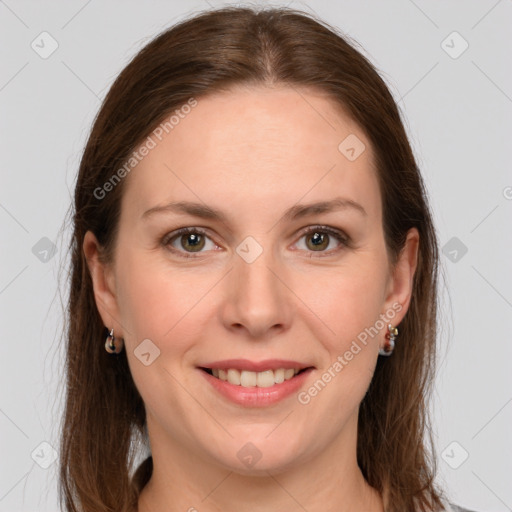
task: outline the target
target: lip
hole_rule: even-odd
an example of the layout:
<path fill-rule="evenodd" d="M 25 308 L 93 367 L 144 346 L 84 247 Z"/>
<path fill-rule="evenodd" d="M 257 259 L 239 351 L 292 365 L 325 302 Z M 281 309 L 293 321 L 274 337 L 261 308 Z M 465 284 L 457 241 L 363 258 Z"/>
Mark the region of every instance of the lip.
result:
<path fill-rule="evenodd" d="M 281 368 L 287 369 L 296 368 L 302 369 L 312 367 L 313 365 L 290 360 L 274 359 L 265 360 L 257 362 L 244 359 L 231 359 L 227 360 L 217 361 L 199 365 L 199 367 L 213 369 L 234 369 L 258 372 L 269 370 L 275 370 Z"/>
<path fill-rule="evenodd" d="M 280 384 L 275 384 L 269 387 L 246 387 L 231 384 L 211 375 L 199 367 L 198 370 L 200 373 L 213 388 L 218 393 L 232 402 L 240 406 L 261 408 L 270 406 L 283 400 L 293 394 L 298 392 L 314 368 L 308 366 L 305 370 Z M 236 366 L 227 366 L 230 368 L 236 368 Z M 267 366 L 263 369 L 272 369 Z M 275 368 L 283 368 L 283 366 L 278 366 Z M 223 369 L 224 365 L 218 368 Z M 237 369 L 246 369 L 239 367 Z"/>

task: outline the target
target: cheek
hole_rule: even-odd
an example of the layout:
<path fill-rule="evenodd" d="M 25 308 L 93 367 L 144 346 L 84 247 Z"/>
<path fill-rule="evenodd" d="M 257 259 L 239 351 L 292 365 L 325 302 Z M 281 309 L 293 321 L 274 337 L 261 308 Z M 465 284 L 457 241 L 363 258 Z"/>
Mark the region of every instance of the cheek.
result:
<path fill-rule="evenodd" d="M 377 360 L 378 345 L 384 334 L 383 328 L 385 324 L 380 318 L 385 280 L 383 266 L 367 258 L 364 265 L 349 265 L 344 269 L 331 270 L 322 276 L 317 275 L 315 281 L 323 288 L 309 288 L 309 295 L 305 295 L 304 302 L 312 304 L 311 308 L 317 315 L 317 329 L 322 324 L 327 325 L 329 329 L 322 329 L 328 335 L 316 337 L 323 347 L 324 353 L 316 380 L 298 396 L 299 403 L 305 406 L 311 415 L 317 417 L 329 417 L 322 423 L 330 426 L 325 431 L 336 436 L 337 429 L 356 411 L 368 388 L 373 377 Z M 307 294 L 308 287 L 303 285 L 301 293 Z"/>
<path fill-rule="evenodd" d="M 386 279 L 385 266 L 381 261 L 369 256 L 365 258 L 358 255 L 340 267 L 311 271 L 312 278 L 306 281 L 297 279 L 296 286 L 297 294 L 311 309 L 327 328 L 321 330 L 328 334 L 327 338 L 322 338 L 329 346 L 329 350 L 338 353 L 362 332 L 376 323 L 382 310 Z"/>
<path fill-rule="evenodd" d="M 183 331 L 191 328 L 191 318 L 197 320 L 197 310 L 204 300 L 208 300 L 208 294 L 218 277 L 203 273 L 196 269 L 176 269 L 160 259 L 139 256 L 134 254 L 125 256 L 118 268 L 118 303 L 121 314 L 121 321 L 126 328 L 133 343 L 136 344 L 146 338 L 154 340 L 158 345 L 162 345 L 172 339 L 174 348 L 179 349 L 181 339 L 185 344 L 187 337 Z"/>

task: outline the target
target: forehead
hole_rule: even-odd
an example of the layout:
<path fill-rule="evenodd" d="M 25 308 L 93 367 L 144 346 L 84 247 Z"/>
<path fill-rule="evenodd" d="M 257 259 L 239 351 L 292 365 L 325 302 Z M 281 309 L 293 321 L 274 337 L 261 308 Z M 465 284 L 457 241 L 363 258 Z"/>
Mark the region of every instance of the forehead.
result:
<path fill-rule="evenodd" d="M 237 87 L 230 90 L 198 98 L 195 106 L 174 117 L 174 124 L 162 124 L 150 135 L 153 147 L 130 173 L 125 184 L 123 203 L 134 221 L 147 209 L 170 200 L 185 199 L 204 202 L 217 208 L 238 207 L 249 209 L 254 213 L 267 211 L 271 208 L 283 210 L 302 199 L 306 202 L 325 200 L 342 195 L 362 203 L 370 215 L 380 216 L 380 200 L 370 144 L 362 129 L 333 101 L 315 90 L 291 87 L 264 88 L 260 87 Z"/>

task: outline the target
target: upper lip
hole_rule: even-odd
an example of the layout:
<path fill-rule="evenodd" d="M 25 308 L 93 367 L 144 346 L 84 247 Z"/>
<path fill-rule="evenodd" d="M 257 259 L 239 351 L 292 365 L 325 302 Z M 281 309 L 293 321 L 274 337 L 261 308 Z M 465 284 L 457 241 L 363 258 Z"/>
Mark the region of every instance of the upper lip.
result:
<path fill-rule="evenodd" d="M 224 360 L 207 363 L 200 365 L 201 368 L 216 369 L 236 369 L 257 372 L 261 372 L 267 370 L 274 370 L 282 368 L 287 369 L 293 368 L 293 369 L 297 368 L 300 370 L 311 367 L 313 365 L 306 364 L 296 361 L 280 359 L 271 359 L 260 361 L 252 361 L 244 359 L 227 359 L 229 360 Z"/>

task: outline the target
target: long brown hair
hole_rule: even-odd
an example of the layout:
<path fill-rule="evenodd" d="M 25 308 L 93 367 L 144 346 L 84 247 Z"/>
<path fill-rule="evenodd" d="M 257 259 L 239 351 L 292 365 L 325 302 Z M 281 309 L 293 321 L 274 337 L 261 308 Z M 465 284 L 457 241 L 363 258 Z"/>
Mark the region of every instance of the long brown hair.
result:
<path fill-rule="evenodd" d="M 367 482 L 384 495 L 387 512 L 430 511 L 442 507 L 443 491 L 436 487 L 432 434 L 428 413 L 428 402 L 435 371 L 438 270 L 438 245 L 424 185 L 394 99 L 372 64 L 355 47 L 355 43 L 331 26 L 306 13 L 285 8 L 264 9 L 231 7 L 199 13 L 167 30 L 146 45 L 122 71 L 110 89 L 95 120 L 82 157 L 75 190 L 71 249 L 71 279 L 67 321 L 66 398 L 61 441 L 59 492 L 66 511 L 95 512 L 129 510 L 135 506 L 140 491 L 152 474 L 152 460 L 150 456 L 135 470 L 135 460 L 146 437 L 144 405 L 130 374 L 125 351 L 115 357 L 106 353 L 103 342 L 107 333 L 95 303 L 91 279 L 82 248 L 85 232 L 91 229 L 103 248 L 103 261 L 111 262 L 117 233 L 123 180 L 111 187 L 105 201 L 97 191 L 123 166 L 133 150 L 158 126 L 161 121 L 188 101 L 241 84 L 271 86 L 276 84 L 294 87 L 307 86 L 324 93 L 353 118 L 365 132 L 374 150 L 383 207 L 383 226 L 387 248 L 393 264 L 397 259 L 409 229 L 416 226 L 420 235 L 419 257 L 409 309 L 400 325 L 400 340 L 391 358 L 379 358 L 371 384 L 360 406 L 357 448 L 358 463 Z"/>

